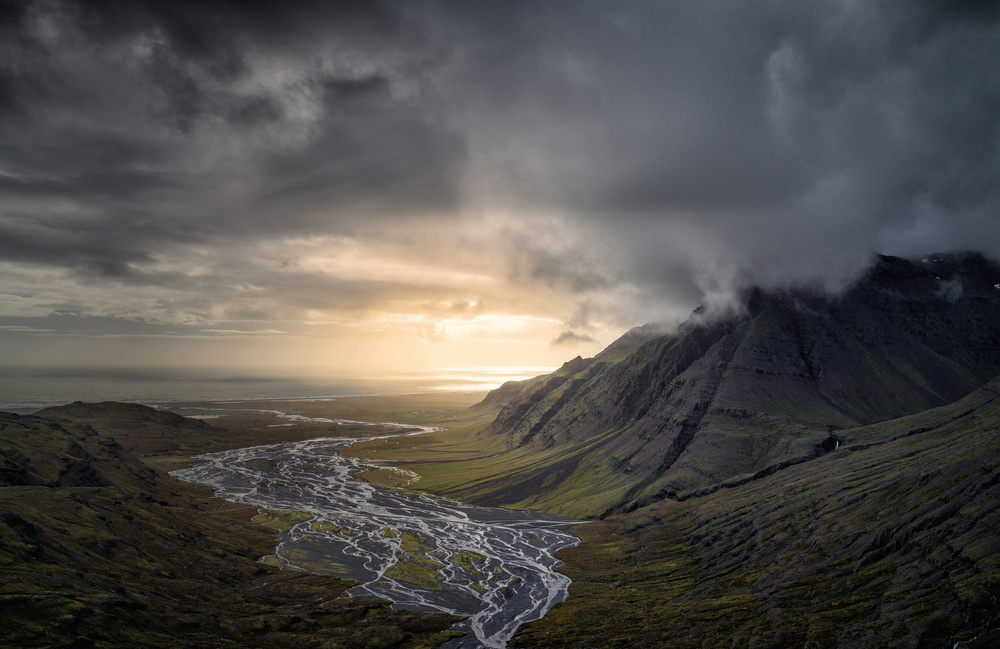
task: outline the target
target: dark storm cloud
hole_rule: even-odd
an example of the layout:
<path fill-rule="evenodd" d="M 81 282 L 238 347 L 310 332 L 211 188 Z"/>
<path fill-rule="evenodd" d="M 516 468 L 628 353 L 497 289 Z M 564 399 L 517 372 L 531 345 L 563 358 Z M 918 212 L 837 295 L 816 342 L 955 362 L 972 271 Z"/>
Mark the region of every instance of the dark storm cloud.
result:
<path fill-rule="evenodd" d="M 204 243 L 277 234 L 331 233 L 351 228 L 352 220 L 454 208 L 454 175 L 463 151 L 455 136 L 430 122 L 423 105 L 400 95 L 399 85 L 419 81 L 419 66 L 426 53 L 417 30 L 397 30 L 397 19 L 373 3 L 308 3 L 289 13 L 281 3 L 141 3 L 40 2 L 19 4 L 4 13 L 0 70 L 0 95 L 7 117 L 0 125 L 0 189 L 3 199 L 4 258 L 77 268 L 101 268 L 120 276 L 177 240 Z"/>
<path fill-rule="evenodd" d="M 281 229 L 318 227 L 324 230 L 331 230 L 331 216 L 340 224 L 353 225 L 356 221 L 404 214 L 413 215 L 435 212 L 440 215 L 451 213 L 456 209 L 456 184 L 464 149 L 457 135 L 431 125 L 425 115 L 401 103 L 392 96 L 391 81 L 380 74 L 353 79 L 326 77 L 316 80 L 316 90 L 323 116 L 307 144 L 293 150 L 269 155 L 264 166 L 265 182 L 257 196 L 258 204 L 254 209 L 268 214 L 281 209 L 287 216 L 280 224 Z"/>
<path fill-rule="evenodd" d="M 566 331 L 561 334 L 551 342 L 551 346 L 556 347 L 572 347 L 597 342 L 591 337 L 584 334 L 578 334 L 573 331 Z"/>
<path fill-rule="evenodd" d="M 690 305 L 745 282 L 841 284 L 876 252 L 918 254 L 937 249 L 978 248 L 1000 256 L 1000 19 L 994 2 L 966 2 L 594 2 L 152 2 L 102 3 L 49 0 L 0 6 L 0 260 L 66 270 L 82 282 L 100 278 L 189 292 L 192 312 L 204 313 L 204 301 L 231 299 L 236 284 L 249 281 L 286 307 L 289 294 L 304 308 L 370 308 L 374 301 L 400 299 L 406 287 L 361 296 L 364 284 L 278 274 L 230 252 L 278 237 L 353 237 L 362 242 L 390 241 L 412 259 L 435 263 L 447 254 L 441 241 L 474 241 L 481 251 L 461 254 L 471 273 L 480 259 L 519 291 L 538 287 L 568 295 L 561 317 L 575 336 L 588 336 L 570 320 L 587 303 L 591 322 L 610 319 L 622 326 L 663 314 L 656 304 Z M 493 238 L 476 236 L 480 213 L 508 220 Z M 199 263 L 215 278 L 186 276 L 183 267 Z M 269 307 L 263 302 L 238 307 L 264 320 Z M 433 292 L 413 288 L 413 301 Z"/>
<path fill-rule="evenodd" d="M 565 209 L 596 238 L 622 241 L 621 259 L 630 260 L 634 280 L 676 296 L 700 274 L 772 283 L 821 279 L 834 286 L 879 251 L 916 255 L 933 247 L 985 247 L 995 254 L 1000 250 L 998 160 L 1000 37 L 996 15 L 978 5 L 965 11 L 948 3 L 725 3 L 637 3 L 624 8 L 593 5 L 517 24 L 519 53 L 510 64 L 500 56 L 509 33 L 496 34 L 482 56 L 487 78 L 518 79 L 512 89 L 490 85 L 478 96 L 484 122 L 473 131 L 490 133 L 487 121 L 502 121 L 487 139 L 498 152 L 485 171 L 517 207 L 544 205 Z"/>

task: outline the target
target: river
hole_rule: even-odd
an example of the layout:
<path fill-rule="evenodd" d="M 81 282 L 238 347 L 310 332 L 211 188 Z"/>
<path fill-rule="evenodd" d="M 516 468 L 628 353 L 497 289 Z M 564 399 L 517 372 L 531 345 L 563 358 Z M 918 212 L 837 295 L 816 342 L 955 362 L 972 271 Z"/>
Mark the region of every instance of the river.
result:
<path fill-rule="evenodd" d="M 348 592 L 391 599 L 395 608 L 453 613 L 469 617 L 455 626 L 469 635 L 443 645 L 448 649 L 482 647 L 503 648 L 520 624 L 539 618 L 566 596 L 570 579 L 554 570 L 560 563 L 553 555 L 557 550 L 578 544 L 579 540 L 560 529 L 566 522 L 532 513 L 471 506 L 445 499 L 393 491 L 355 480 L 353 476 L 366 468 L 359 459 L 341 456 L 337 451 L 363 440 L 351 438 L 326 438 L 261 446 L 201 455 L 199 464 L 172 474 L 183 480 L 212 486 L 226 499 L 284 513 L 273 514 L 286 528 L 270 561 L 287 568 L 339 575 L 361 583 Z"/>

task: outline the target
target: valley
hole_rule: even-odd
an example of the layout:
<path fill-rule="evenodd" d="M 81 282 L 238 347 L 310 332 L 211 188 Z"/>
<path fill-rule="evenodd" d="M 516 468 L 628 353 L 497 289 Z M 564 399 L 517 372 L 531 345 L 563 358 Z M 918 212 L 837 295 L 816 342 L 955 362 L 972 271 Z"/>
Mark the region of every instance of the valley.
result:
<path fill-rule="evenodd" d="M 270 402 L 172 404 L 169 412 L 131 404 L 71 404 L 24 416 L 3 415 L 1 548 L 6 646 L 169 646 L 174 637 L 205 646 L 417 647 L 422 646 L 561 647 L 992 647 L 1000 643 L 1000 296 L 1000 267 L 978 255 L 942 255 L 923 261 L 883 257 L 849 289 L 835 297 L 801 289 L 774 292 L 748 291 L 730 311 L 698 313 L 673 333 L 638 327 L 592 359 L 574 358 L 553 374 L 507 384 L 487 394 L 439 394 Z M 499 636 L 476 626 L 478 611 L 455 603 L 519 601 L 514 565 L 547 530 L 531 516 L 507 529 L 474 527 L 483 513 L 523 509 L 590 521 L 565 529 L 583 543 L 555 538 L 560 576 L 547 558 L 539 575 L 548 614 L 519 616 Z M 480 506 L 441 510 L 443 535 L 434 538 L 416 506 L 436 508 L 430 494 Z M 498 553 L 492 541 L 507 533 L 529 543 L 512 554 Z M 167 473 L 210 484 L 238 503 L 228 503 Z M 372 595 L 439 612 L 397 611 Z M 520 601 L 530 610 L 539 602 L 533 594 Z"/>
<path fill-rule="evenodd" d="M 450 649 L 485 647 L 502 648 L 519 624 L 539 618 L 565 596 L 569 580 L 556 570 L 554 551 L 577 544 L 579 540 L 561 530 L 571 523 L 533 513 L 468 506 L 452 501 L 390 491 L 354 479 L 364 467 L 356 460 L 337 454 L 354 442 L 353 438 L 321 438 L 302 442 L 267 445 L 201 455 L 196 465 L 171 473 L 182 480 L 212 486 L 216 493 L 234 502 L 261 508 L 259 518 L 282 532 L 274 553 L 262 561 L 287 569 L 337 575 L 360 583 L 348 592 L 353 595 L 368 595 L 389 600 L 402 609 L 438 612 L 469 618 L 453 628 L 470 633 L 468 637 L 448 643 Z M 420 428 L 406 436 L 423 434 Z"/>
<path fill-rule="evenodd" d="M 0 0 L 0 649 L 1000 649 L 1000 1 L 722 0 L 554 1 Z"/>

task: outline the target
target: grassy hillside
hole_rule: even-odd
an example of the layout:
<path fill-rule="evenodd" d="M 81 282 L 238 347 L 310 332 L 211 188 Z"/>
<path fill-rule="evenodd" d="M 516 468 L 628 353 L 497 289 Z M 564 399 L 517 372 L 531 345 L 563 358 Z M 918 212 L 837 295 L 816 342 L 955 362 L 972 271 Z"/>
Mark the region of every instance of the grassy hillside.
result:
<path fill-rule="evenodd" d="M 955 404 L 882 424 L 844 431 L 845 446 L 825 456 L 741 485 L 682 502 L 668 501 L 574 529 L 585 543 L 559 553 L 573 582 L 569 599 L 540 620 L 524 627 L 509 646 L 538 648 L 573 647 L 942 647 L 985 648 L 1000 644 L 1000 384 L 997 380 Z"/>
<path fill-rule="evenodd" d="M 351 582 L 302 573 L 282 572 L 256 561 L 274 550 L 275 532 L 252 521 L 258 510 L 236 506 L 211 496 L 209 490 L 174 480 L 131 455 L 114 440 L 79 422 L 0 413 L 0 647 L 321 647 L 431 647 L 449 638 L 450 616 L 391 611 L 385 602 L 340 598 Z M 196 422 L 176 421 L 145 408 L 146 433 L 172 430 L 181 435 L 203 427 Z"/>

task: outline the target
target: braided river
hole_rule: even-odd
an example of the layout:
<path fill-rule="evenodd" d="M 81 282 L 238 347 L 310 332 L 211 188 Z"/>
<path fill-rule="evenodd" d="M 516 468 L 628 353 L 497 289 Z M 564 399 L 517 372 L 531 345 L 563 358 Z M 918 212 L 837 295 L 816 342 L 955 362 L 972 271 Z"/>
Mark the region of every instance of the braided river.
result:
<path fill-rule="evenodd" d="M 568 522 L 527 512 L 472 506 L 446 499 L 385 489 L 353 478 L 367 467 L 364 461 L 340 455 L 338 451 L 362 440 L 353 438 L 324 438 L 244 448 L 198 456 L 201 463 L 172 473 L 180 479 L 211 486 L 228 500 L 258 507 L 284 530 L 273 556 L 264 559 L 285 568 L 338 575 L 361 583 L 349 591 L 353 595 L 370 595 L 390 600 L 396 608 L 450 613 L 468 617 L 454 626 L 468 635 L 442 645 L 448 649 L 482 647 L 503 648 L 520 624 L 540 618 L 566 596 L 570 579 L 554 570 L 561 562 L 554 557 L 555 551 L 578 544 L 579 540 L 561 529 Z M 303 417 L 270 411 L 289 420 L 355 424 L 362 423 Z M 418 434 L 436 429 L 423 428 L 406 434 Z M 369 424 L 398 427 L 402 424 Z"/>

